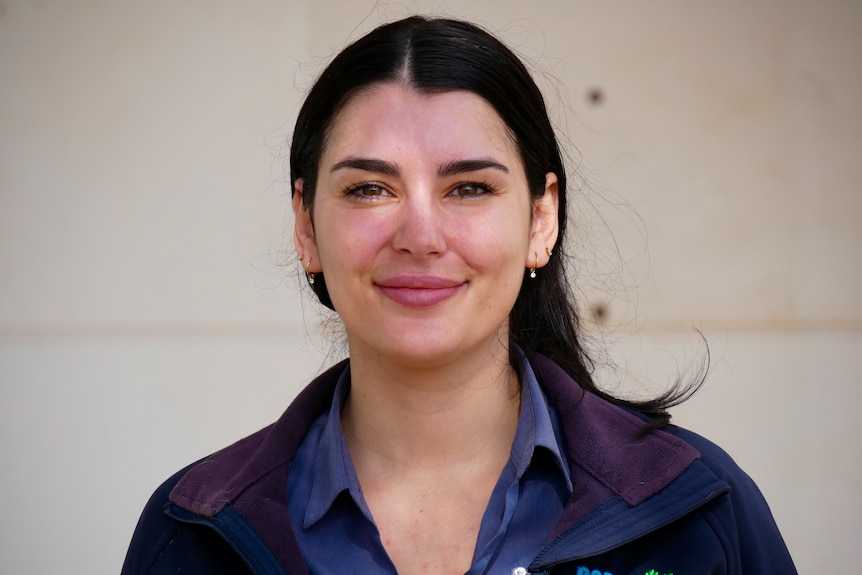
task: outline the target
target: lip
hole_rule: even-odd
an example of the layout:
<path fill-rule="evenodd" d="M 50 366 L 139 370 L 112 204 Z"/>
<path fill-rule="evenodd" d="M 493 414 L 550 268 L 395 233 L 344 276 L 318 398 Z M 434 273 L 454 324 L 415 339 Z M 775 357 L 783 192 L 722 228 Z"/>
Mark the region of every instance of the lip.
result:
<path fill-rule="evenodd" d="M 466 282 L 438 276 L 420 275 L 402 275 L 390 277 L 376 282 L 377 288 L 388 298 L 396 303 L 409 308 L 422 309 L 433 307 L 451 298 L 465 286 Z"/>

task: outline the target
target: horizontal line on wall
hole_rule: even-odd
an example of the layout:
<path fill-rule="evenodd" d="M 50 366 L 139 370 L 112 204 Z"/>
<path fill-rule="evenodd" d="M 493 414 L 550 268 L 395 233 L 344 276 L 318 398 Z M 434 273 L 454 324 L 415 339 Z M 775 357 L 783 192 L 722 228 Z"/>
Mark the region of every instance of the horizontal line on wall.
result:
<path fill-rule="evenodd" d="M 193 335 L 258 335 L 289 336 L 319 334 L 324 328 L 311 320 L 307 325 L 284 322 L 166 322 L 22 323 L 0 323 L 0 336 L 54 336 Z M 797 333 L 862 332 L 862 318 L 843 319 L 802 319 L 790 320 L 760 319 L 756 320 L 736 319 L 725 320 L 715 319 L 698 321 L 650 319 L 617 326 L 605 324 L 601 329 L 621 332 L 658 333 L 686 333 L 696 329 L 705 333 L 716 332 L 765 333 Z M 585 327 L 590 331 L 589 324 L 585 322 Z"/>
<path fill-rule="evenodd" d="M 289 323 L 245 322 L 149 322 L 85 323 L 36 323 L 0 324 L 0 336 L 93 336 L 114 335 L 119 336 L 128 335 L 132 336 L 143 335 L 265 335 L 286 336 L 303 335 L 317 330 L 310 326 Z"/>
<path fill-rule="evenodd" d="M 757 333 L 855 333 L 862 332 L 862 318 L 812 318 L 808 319 L 713 319 L 697 321 L 680 319 L 669 320 L 655 319 L 644 320 L 620 326 L 605 325 L 601 328 L 644 333 L 676 333 L 689 332 L 695 329 L 705 333 L 718 332 Z"/>

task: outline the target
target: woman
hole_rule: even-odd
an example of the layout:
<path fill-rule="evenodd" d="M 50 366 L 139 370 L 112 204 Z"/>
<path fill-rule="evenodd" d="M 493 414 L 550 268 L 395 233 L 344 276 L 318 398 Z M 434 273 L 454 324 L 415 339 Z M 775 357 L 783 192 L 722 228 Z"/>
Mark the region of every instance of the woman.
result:
<path fill-rule="evenodd" d="M 541 94 L 520 61 L 496 39 L 468 23 L 414 17 L 380 27 L 341 52 L 316 81 L 298 116 L 290 154 L 296 248 L 313 291 L 343 319 L 351 358 L 311 382 L 277 423 L 178 473 L 158 490 L 144 511 L 126 560 L 123 573 L 550 573 L 593 574 L 794 573 L 795 569 L 764 500 L 751 480 L 717 447 L 689 432 L 667 425 L 666 409 L 690 391 L 677 389 L 649 403 L 627 403 L 600 392 L 593 383 L 589 361 L 578 340 L 578 324 L 561 258 L 566 226 L 566 173 Z"/>

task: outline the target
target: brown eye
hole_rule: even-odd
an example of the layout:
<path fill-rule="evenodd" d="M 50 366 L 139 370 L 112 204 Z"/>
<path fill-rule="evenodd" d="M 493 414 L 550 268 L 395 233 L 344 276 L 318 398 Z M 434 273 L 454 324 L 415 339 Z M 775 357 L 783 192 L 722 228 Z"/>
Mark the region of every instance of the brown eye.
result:
<path fill-rule="evenodd" d="M 473 182 L 467 182 L 459 184 L 453 188 L 449 194 L 451 196 L 462 198 L 468 198 L 480 196 L 489 193 L 489 189 L 487 186 Z"/>
<path fill-rule="evenodd" d="M 388 195 L 388 191 L 382 185 L 375 183 L 365 183 L 351 187 L 347 190 L 347 194 L 363 200 L 368 199 L 376 199 Z"/>

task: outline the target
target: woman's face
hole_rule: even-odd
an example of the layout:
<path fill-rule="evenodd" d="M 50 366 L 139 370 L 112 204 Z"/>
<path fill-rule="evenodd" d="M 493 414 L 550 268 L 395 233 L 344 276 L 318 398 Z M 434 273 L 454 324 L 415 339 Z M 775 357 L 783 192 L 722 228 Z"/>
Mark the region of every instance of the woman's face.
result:
<path fill-rule="evenodd" d="M 351 356 L 369 354 L 405 365 L 428 367 L 474 355 L 505 352 L 508 345 L 508 319 L 527 269 L 547 263 L 546 247 L 553 248 L 557 231 L 557 178 L 549 173 L 545 196 L 539 201 L 531 199 L 519 153 L 502 119 L 486 101 L 471 92 L 459 91 L 422 95 L 399 82 L 379 84 L 354 96 L 334 120 L 320 163 L 312 217 L 301 208 L 301 181 L 297 181 L 294 207 L 296 214 L 295 245 L 313 272 L 323 272 L 333 304 L 346 326 Z"/>

